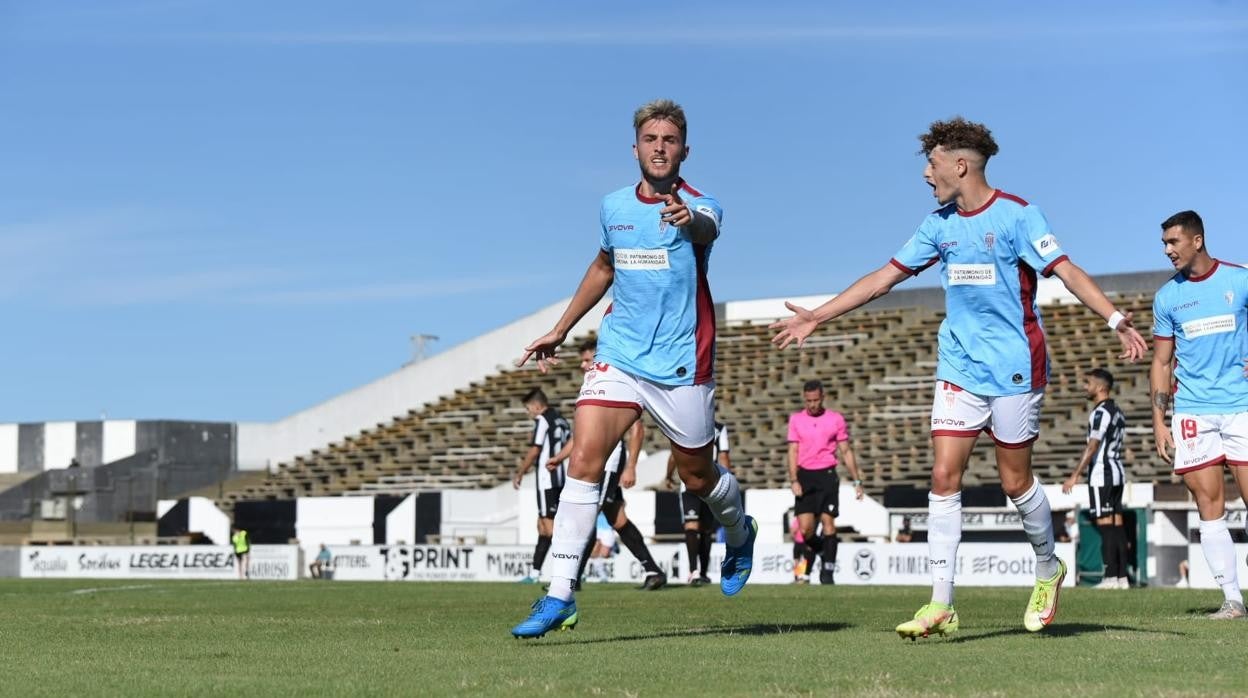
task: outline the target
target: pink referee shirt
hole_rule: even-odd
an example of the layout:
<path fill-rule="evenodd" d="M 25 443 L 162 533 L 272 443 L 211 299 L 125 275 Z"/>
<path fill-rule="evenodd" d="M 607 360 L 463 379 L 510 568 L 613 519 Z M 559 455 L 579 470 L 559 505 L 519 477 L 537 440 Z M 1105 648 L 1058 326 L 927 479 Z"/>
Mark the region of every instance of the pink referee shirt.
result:
<path fill-rule="evenodd" d="M 809 470 L 822 470 L 837 466 L 836 448 L 838 444 L 850 440 L 846 421 L 840 413 L 827 409 L 817 417 L 812 417 L 804 410 L 792 414 L 789 419 L 788 442 L 798 443 L 797 456 L 797 464 L 799 468 Z"/>

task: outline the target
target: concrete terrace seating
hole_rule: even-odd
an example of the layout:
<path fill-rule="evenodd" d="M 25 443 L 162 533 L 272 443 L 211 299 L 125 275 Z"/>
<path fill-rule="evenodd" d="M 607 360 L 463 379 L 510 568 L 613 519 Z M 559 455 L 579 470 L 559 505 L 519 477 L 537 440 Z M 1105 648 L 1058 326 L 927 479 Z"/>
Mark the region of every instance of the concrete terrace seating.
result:
<path fill-rule="evenodd" d="M 787 418 L 800 407 L 801 385 L 814 377 L 824 382 L 828 406 L 847 414 L 869 490 L 878 492 L 889 484 L 926 484 L 931 461 L 928 423 L 936 362 L 936 336 L 943 313 L 920 307 L 857 311 L 822 328 L 802 349 L 775 350 L 765 322 L 721 323 L 718 329 L 717 366 L 718 418 L 730 425 L 733 465 L 746 488 L 786 488 Z M 425 489 L 490 487 L 507 481 L 525 451 L 532 426 L 518 399 L 532 387 L 539 386 L 570 420 L 582 376 L 575 350 L 579 338 L 568 341 L 561 364 L 544 376 L 534 368 L 499 367 L 498 372 L 439 401 L 285 463 L 259 482 L 251 478 L 228 490 L 220 504 L 228 510 L 236 501 L 348 494 L 403 494 Z M 1108 367 L 1118 380 L 1115 396 L 1129 420 L 1126 460 L 1133 481 L 1169 480 L 1171 470 L 1152 453 L 1146 361 L 1130 366 L 1117 359 L 1119 344 L 1100 319 L 1081 306 L 1058 304 L 1041 309 L 1049 342 L 1052 375 L 1042 418 L 1042 433 L 1035 449 L 1036 470 L 1046 482 L 1056 482 L 1070 474 L 1084 445 L 1088 405 L 1082 394 L 1082 373 L 1096 366 Z M 977 445 L 967 476 L 968 484 L 995 481 L 992 441 L 984 436 Z M 1120 308 L 1134 310 L 1136 326 L 1148 337 L 1151 324 L 1151 297 L 1135 295 L 1114 298 Z M 647 417 L 647 451 L 669 448 L 665 438 Z"/>

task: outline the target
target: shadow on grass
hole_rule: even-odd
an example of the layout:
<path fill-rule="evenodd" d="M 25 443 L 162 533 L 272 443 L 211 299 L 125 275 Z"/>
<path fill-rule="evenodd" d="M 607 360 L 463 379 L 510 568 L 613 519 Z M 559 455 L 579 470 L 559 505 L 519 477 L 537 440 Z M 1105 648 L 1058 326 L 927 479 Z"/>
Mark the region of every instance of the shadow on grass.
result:
<path fill-rule="evenodd" d="M 643 634 L 596 638 L 581 640 L 575 637 L 575 631 L 558 633 L 558 639 L 551 643 L 552 636 L 548 634 L 546 643 L 532 643 L 533 647 L 544 646 L 558 646 L 566 644 L 583 644 L 629 642 L 672 638 L 722 636 L 770 636 L 810 632 L 835 632 L 855 627 L 851 624 L 838 622 L 821 622 L 819 623 L 776 623 L 704 627 L 659 631 Z"/>
<path fill-rule="evenodd" d="M 1115 625 L 1079 623 L 1063 623 L 1051 626 L 1037 633 L 1033 633 L 1021 627 L 1007 628 L 973 634 L 959 634 L 946 640 L 953 643 L 968 642 L 995 638 L 1005 636 L 1024 636 L 1035 635 L 1041 637 L 1073 637 L 1081 635 L 1110 632 L 1121 632 L 1142 633 L 1177 636 L 1186 636 L 1186 633 L 1176 631 L 1152 629 Z"/>

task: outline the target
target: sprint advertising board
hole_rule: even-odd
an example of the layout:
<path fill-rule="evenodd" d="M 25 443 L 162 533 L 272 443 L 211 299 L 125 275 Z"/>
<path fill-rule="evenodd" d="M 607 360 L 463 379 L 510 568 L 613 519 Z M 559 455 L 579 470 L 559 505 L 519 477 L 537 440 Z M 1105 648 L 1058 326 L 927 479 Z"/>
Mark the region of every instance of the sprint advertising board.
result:
<path fill-rule="evenodd" d="M 126 579 L 238 579 L 237 561 L 230 547 L 223 546 L 21 546 L 20 574 L 21 578 L 103 578 Z M 298 547 L 293 545 L 256 545 L 251 548 L 249 559 L 249 575 L 252 580 L 293 580 L 298 578 Z"/>
<path fill-rule="evenodd" d="M 385 546 L 333 546 L 334 580 L 455 581 L 517 581 L 531 575 L 532 548 L 528 546 L 417 546 L 393 545 Z M 848 585 L 930 585 L 927 544 L 923 543 L 903 544 L 845 543 L 839 547 L 836 583 Z M 958 586 L 1032 586 L 1035 580 L 1034 555 L 1027 543 L 965 543 L 960 546 L 955 568 Z M 793 582 L 792 545 L 757 545 L 751 583 L 785 584 Z M 685 582 L 689 569 L 685 546 L 678 544 L 650 544 L 651 555 L 673 584 Z M 587 580 L 638 584 L 646 577 L 642 565 L 625 549 L 607 560 L 604 578 Z M 722 560 L 724 545 L 714 545 L 711 552 L 710 568 L 717 571 Z M 1073 565 L 1074 545 L 1058 544 L 1057 554 Z M 1068 574 L 1065 586 L 1075 586 L 1075 575 Z M 818 582 L 818 574 L 814 574 L 811 581 Z"/>

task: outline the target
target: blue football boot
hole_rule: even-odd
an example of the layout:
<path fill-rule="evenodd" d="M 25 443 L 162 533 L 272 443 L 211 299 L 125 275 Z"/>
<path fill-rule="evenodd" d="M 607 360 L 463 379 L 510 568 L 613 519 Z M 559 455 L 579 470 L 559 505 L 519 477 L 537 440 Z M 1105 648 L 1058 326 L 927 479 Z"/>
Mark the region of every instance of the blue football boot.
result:
<path fill-rule="evenodd" d="M 530 616 L 511 630 L 514 637 L 519 638 L 541 638 L 548 632 L 556 630 L 573 630 L 579 621 L 575 600 L 563 601 L 550 596 L 544 596 L 533 603 Z"/>
<path fill-rule="evenodd" d="M 758 530 L 758 525 L 756 519 L 746 515 L 746 524 L 748 531 L 748 537 L 744 544 L 738 547 L 727 546 L 725 556 L 721 564 L 721 579 L 720 584 L 722 593 L 726 596 L 732 596 L 736 594 L 743 588 L 751 574 L 753 561 L 753 552 Z"/>

